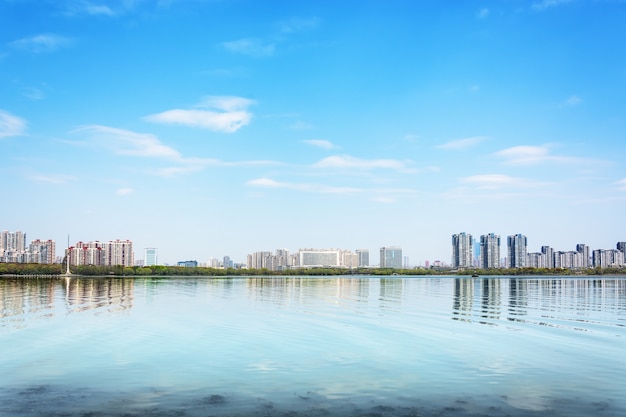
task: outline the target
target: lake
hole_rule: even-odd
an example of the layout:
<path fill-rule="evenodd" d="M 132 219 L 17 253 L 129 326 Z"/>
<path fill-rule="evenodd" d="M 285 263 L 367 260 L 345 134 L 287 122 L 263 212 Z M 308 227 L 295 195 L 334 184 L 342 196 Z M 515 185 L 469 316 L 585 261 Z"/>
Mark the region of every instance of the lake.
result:
<path fill-rule="evenodd" d="M 363 277 L 105 278 L 0 278 L 0 415 L 4 417 L 43 416 L 372 416 L 626 416 L 626 277 L 504 277 L 482 278 L 433 277 Z"/>

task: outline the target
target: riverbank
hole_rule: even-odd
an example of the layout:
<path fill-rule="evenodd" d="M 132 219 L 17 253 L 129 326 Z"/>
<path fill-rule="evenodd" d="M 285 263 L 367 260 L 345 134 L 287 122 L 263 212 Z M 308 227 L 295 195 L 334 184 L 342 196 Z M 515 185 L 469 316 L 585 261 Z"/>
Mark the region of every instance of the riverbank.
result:
<path fill-rule="evenodd" d="M 565 276 L 619 276 L 626 275 L 626 267 L 616 268 L 557 269 L 553 268 L 509 268 L 487 269 L 455 270 L 447 268 L 420 268 L 402 269 L 380 268 L 294 268 L 281 271 L 273 271 L 266 269 L 247 269 L 195 267 L 195 268 L 159 265 L 150 267 L 96 266 L 82 266 L 72 267 L 72 276 L 102 276 L 125 277 L 166 276 L 205 276 L 220 277 L 253 276 L 356 276 L 360 275 L 377 276 L 431 276 L 444 275 L 467 276 Z M 63 277 L 66 271 L 61 264 L 32 264 L 0 263 L 0 277 Z"/>

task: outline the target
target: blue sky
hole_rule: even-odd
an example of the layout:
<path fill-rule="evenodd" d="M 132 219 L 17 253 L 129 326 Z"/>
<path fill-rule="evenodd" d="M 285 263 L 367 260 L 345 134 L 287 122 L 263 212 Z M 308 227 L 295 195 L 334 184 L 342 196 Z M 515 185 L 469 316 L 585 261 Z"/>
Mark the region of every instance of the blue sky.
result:
<path fill-rule="evenodd" d="M 114 1 L 0 0 L 0 174 L 3 180 L 0 229 L 26 232 L 28 239 L 54 239 L 61 248 L 70 233 L 71 241 L 132 239 L 138 259 L 146 246 L 158 248 L 160 262 L 230 257 L 239 262 L 256 250 L 315 248 L 370 249 L 371 264 L 377 264 L 379 247 L 400 245 L 412 265 L 450 259 L 452 233 L 527 235 L 530 252 L 548 244 L 558 250 L 574 250 L 576 243 L 607 249 L 626 239 L 626 23 L 626 2 L 617 0 L 399 1 L 118 0 Z"/>

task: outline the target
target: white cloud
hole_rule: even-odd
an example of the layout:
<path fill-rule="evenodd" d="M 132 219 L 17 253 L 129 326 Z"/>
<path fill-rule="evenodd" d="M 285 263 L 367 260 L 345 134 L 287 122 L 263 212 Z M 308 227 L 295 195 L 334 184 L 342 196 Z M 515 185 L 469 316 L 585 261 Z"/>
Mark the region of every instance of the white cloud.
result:
<path fill-rule="evenodd" d="M 488 17 L 490 12 L 488 8 L 482 8 L 482 9 L 478 11 L 476 16 L 480 19 L 483 19 Z"/>
<path fill-rule="evenodd" d="M 543 145 L 541 146 L 517 146 L 509 148 L 496 152 L 495 155 L 504 159 L 504 163 L 510 165 L 522 166 L 529 165 L 534 165 L 547 162 L 554 163 L 561 163 L 578 164 L 600 162 L 589 159 L 556 155 L 551 155 L 550 150 L 548 145 Z"/>
<path fill-rule="evenodd" d="M 103 4 L 97 4 L 89 1 L 83 0 L 76 0 L 67 2 L 67 8 L 64 14 L 68 16 L 83 15 L 89 15 L 96 16 L 100 15 L 105 16 L 115 16 L 117 13 L 107 5 Z"/>
<path fill-rule="evenodd" d="M 562 107 L 571 107 L 576 106 L 582 103 L 583 101 L 581 98 L 575 95 L 573 95 L 563 102 Z"/>
<path fill-rule="evenodd" d="M 346 155 L 334 155 L 323 159 L 314 164 L 314 167 L 321 168 L 352 168 L 368 170 L 371 169 L 388 169 L 400 171 L 414 171 L 408 168 L 405 162 L 393 159 L 377 159 L 369 160 L 361 159 Z"/>
<path fill-rule="evenodd" d="M 37 53 L 42 53 L 53 52 L 60 48 L 69 46 L 74 42 L 70 39 L 56 34 L 40 34 L 20 39 L 12 42 L 11 46 L 17 49 Z"/>
<path fill-rule="evenodd" d="M 72 131 L 75 133 L 84 132 L 90 135 L 91 139 L 99 145 L 109 149 L 116 154 L 134 156 L 154 158 L 161 158 L 178 161 L 183 161 L 182 155 L 175 149 L 161 143 L 157 137 L 151 134 L 139 133 L 121 129 L 98 125 L 88 125 Z"/>
<path fill-rule="evenodd" d="M 258 39 L 247 38 L 239 40 L 224 42 L 220 45 L 226 50 L 233 53 L 257 57 L 272 56 L 275 52 L 276 47 L 274 43 L 265 43 Z"/>
<path fill-rule="evenodd" d="M 19 136 L 24 134 L 26 129 L 27 124 L 26 121 L 12 114 L 2 110 L 0 110 L 0 138 L 4 137 Z"/>
<path fill-rule="evenodd" d="M 310 18 L 292 18 L 286 21 L 280 22 L 280 32 L 286 33 L 290 33 L 299 32 L 316 28 L 320 23 L 320 19 L 316 17 Z"/>
<path fill-rule="evenodd" d="M 35 174 L 37 175 L 32 175 L 27 178 L 34 181 L 47 183 L 50 184 L 64 184 L 68 182 L 77 180 L 78 179 L 74 176 L 60 174 L 56 175 L 47 175 Z"/>
<path fill-rule="evenodd" d="M 626 191 L 626 178 L 620 180 L 615 183 L 621 191 Z"/>
<path fill-rule="evenodd" d="M 460 150 L 468 148 L 474 146 L 488 138 L 484 136 L 476 136 L 472 137 L 455 140 L 445 143 L 441 145 L 437 146 L 437 148 L 447 150 Z"/>
<path fill-rule="evenodd" d="M 318 184 L 306 183 L 298 183 L 280 182 L 267 178 L 258 178 L 246 182 L 246 185 L 254 187 L 265 188 L 272 188 L 277 189 L 279 188 L 295 190 L 303 192 L 321 193 L 328 194 L 349 194 L 360 193 L 364 190 L 358 188 L 348 187 L 337 187 Z"/>
<path fill-rule="evenodd" d="M 569 3 L 573 1 L 574 0 L 544 0 L 537 2 L 533 3 L 532 8 L 540 11 L 553 7 Z"/>
<path fill-rule="evenodd" d="M 157 123 L 170 124 L 177 124 L 217 131 L 232 133 L 251 122 L 252 114 L 246 110 L 254 101 L 245 98 L 228 96 L 208 96 L 194 109 L 175 109 L 144 117 L 144 120 Z"/>
<path fill-rule="evenodd" d="M 313 146 L 328 150 L 335 148 L 335 146 L 332 142 L 325 140 L 303 140 L 303 142 Z"/>
<path fill-rule="evenodd" d="M 289 126 L 290 129 L 297 130 L 310 130 L 314 128 L 315 127 L 311 124 L 306 122 L 301 121 L 297 121 L 295 122 Z"/>
<path fill-rule="evenodd" d="M 129 195 L 134 193 L 135 190 L 131 188 L 121 188 L 117 190 L 116 191 L 116 195 L 123 196 Z"/>
<path fill-rule="evenodd" d="M 45 98 L 45 95 L 43 91 L 37 88 L 33 87 L 27 87 L 24 91 L 23 95 L 29 99 L 36 101 L 37 100 L 41 100 Z"/>
<path fill-rule="evenodd" d="M 490 189 L 513 188 L 531 188 L 544 185 L 546 185 L 541 183 L 531 181 L 521 178 L 500 174 L 486 174 L 482 175 L 477 175 L 465 177 L 461 179 L 462 183 L 473 185 L 481 189 Z"/>

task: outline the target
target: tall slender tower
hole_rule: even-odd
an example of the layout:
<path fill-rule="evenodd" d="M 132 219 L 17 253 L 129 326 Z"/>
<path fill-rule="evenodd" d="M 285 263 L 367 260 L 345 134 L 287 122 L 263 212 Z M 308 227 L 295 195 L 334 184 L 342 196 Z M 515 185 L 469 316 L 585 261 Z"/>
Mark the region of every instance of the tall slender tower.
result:
<path fill-rule="evenodd" d="M 509 268 L 521 268 L 526 267 L 527 255 L 527 240 L 526 236 L 519 234 L 508 236 L 507 240 L 508 258 Z"/>
<path fill-rule="evenodd" d="M 452 235 L 452 268 L 468 268 L 472 267 L 473 242 L 472 235 L 464 232 Z"/>
<path fill-rule="evenodd" d="M 486 235 L 481 235 L 480 240 L 480 253 L 479 251 L 480 268 L 485 269 L 492 269 L 500 267 L 500 236 L 493 233 L 490 233 Z"/>

